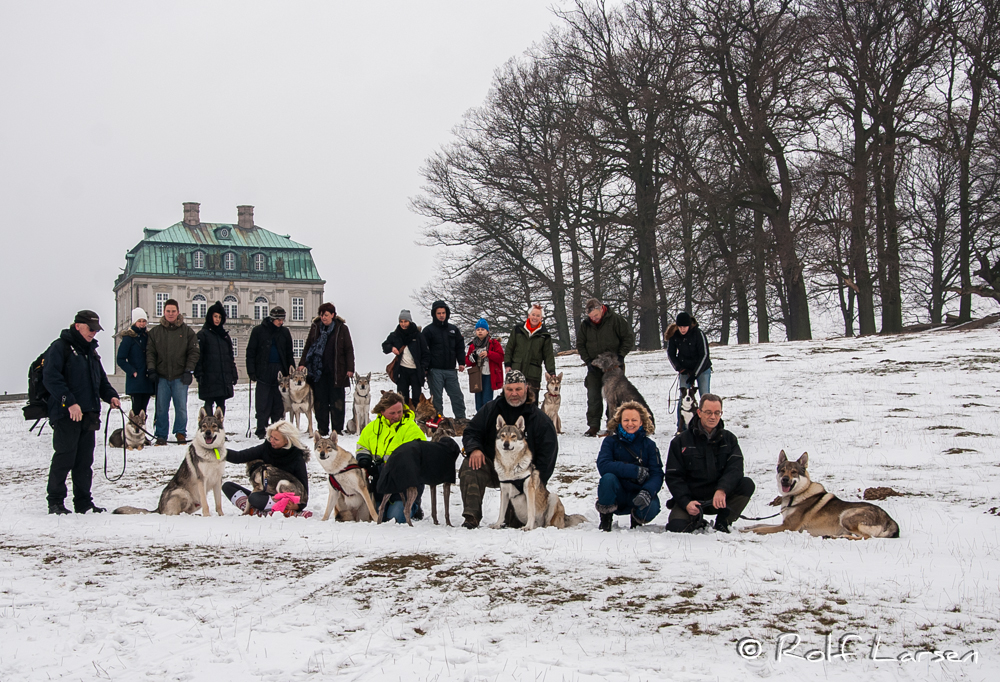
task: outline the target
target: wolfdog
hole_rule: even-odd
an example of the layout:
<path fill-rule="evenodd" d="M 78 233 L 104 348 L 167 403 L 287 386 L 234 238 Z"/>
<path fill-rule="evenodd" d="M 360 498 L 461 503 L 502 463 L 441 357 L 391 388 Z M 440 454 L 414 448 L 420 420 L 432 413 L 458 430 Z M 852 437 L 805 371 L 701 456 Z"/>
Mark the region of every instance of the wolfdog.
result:
<path fill-rule="evenodd" d="M 335 520 L 346 521 L 370 521 L 378 518 L 369 493 L 365 473 L 351 453 L 339 446 L 335 431 L 326 438 L 317 432 L 313 434 L 315 450 L 321 466 L 328 475 L 328 497 L 326 509 L 322 520 L 327 520 L 333 512 Z"/>
<path fill-rule="evenodd" d="M 814 536 L 855 539 L 866 539 L 874 537 L 899 538 L 899 526 L 882 508 L 867 502 L 846 502 L 827 492 L 821 484 L 811 481 L 807 472 L 808 454 L 804 453 L 797 461 L 789 461 L 783 449 L 778 458 L 777 479 L 780 495 L 771 502 L 771 506 L 781 505 L 782 523 L 777 526 L 762 524 L 742 530 L 762 534 L 776 533 L 787 530 L 796 531 L 804 530 Z"/>
<path fill-rule="evenodd" d="M 562 434 L 561 419 L 558 414 L 561 406 L 561 385 L 563 377 L 563 373 L 561 371 L 558 375 L 550 374 L 546 374 L 546 392 L 541 407 L 542 411 L 549 417 L 555 426 L 557 434 Z"/>
<path fill-rule="evenodd" d="M 221 484 L 226 462 L 226 449 L 222 410 L 217 408 L 214 415 L 210 415 L 202 408 L 199 413 L 197 430 L 177 471 L 162 492 L 157 508 L 153 511 L 132 507 L 121 507 L 112 512 L 116 514 L 133 514 L 156 513 L 167 515 L 177 515 L 183 513 L 195 513 L 200 508 L 204 516 L 210 516 L 207 494 L 210 489 L 214 494 L 216 511 L 219 516 L 223 516 Z"/>
<path fill-rule="evenodd" d="M 294 420 L 295 428 L 300 429 L 300 417 L 304 414 L 308 420 L 308 433 L 311 437 L 314 433 L 313 422 L 313 409 L 314 401 L 312 388 L 307 382 L 308 369 L 304 366 L 296 368 L 293 364 L 289 370 L 289 412 L 290 420 Z"/>
<path fill-rule="evenodd" d="M 400 494 L 404 499 L 404 517 L 408 525 L 412 526 L 411 513 L 420 485 L 430 485 L 433 523 L 438 526 L 436 486 L 442 485 L 446 525 L 451 526 L 450 515 L 450 489 L 455 480 L 456 469 L 455 464 L 462 451 L 453 438 L 456 434 L 452 420 L 445 418 L 436 429 L 430 441 L 414 440 L 399 446 L 386 460 L 379 477 L 377 489 L 382 496 L 378 511 L 379 523 L 383 522 L 386 507 L 392 494 Z"/>
<path fill-rule="evenodd" d="M 370 421 L 369 412 L 371 397 L 371 372 L 364 376 L 355 375 L 355 387 L 353 393 L 352 410 L 353 408 L 353 417 L 347 421 L 345 429 L 345 434 L 359 434 Z"/>
<path fill-rule="evenodd" d="M 498 521 L 490 527 L 497 529 L 503 527 L 508 505 L 512 505 L 519 520 L 524 523 L 527 531 L 537 527 L 552 526 L 559 528 L 570 527 L 586 521 L 583 515 L 566 515 L 564 507 L 558 495 L 547 490 L 533 464 L 533 455 L 524 436 L 524 419 L 522 415 L 513 425 L 507 425 L 501 415 L 497 417 L 496 450 L 494 464 L 500 484 L 501 498 Z"/>
<path fill-rule="evenodd" d="M 591 364 L 603 371 L 603 397 L 608 406 L 608 415 L 614 415 L 618 407 L 625 402 L 632 401 L 638 402 L 646 408 L 650 415 L 651 420 L 655 427 L 655 419 L 652 411 L 641 394 L 625 375 L 615 354 L 611 352 L 605 352 L 598 355 Z"/>
<path fill-rule="evenodd" d="M 146 437 L 144 428 L 147 416 L 145 410 L 141 410 L 137 415 L 133 410 L 129 410 L 124 429 L 116 429 L 109 438 L 109 445 L 115 448 L 120 448 L 124 446 L 129 450 L 140 450 L 150 442 Z"/>
<path fill-rule="evenodd" d="M 247 475 L 250 481 L 253 492 L 264 491 L 271 496 L 284 492 L 292 493 L 300 498 L 299 505 L 300 509 L 304 508 L 308 502 L 307 495 L 304 485 L 294 476 L 283 470 L 268 464 L 261 460 L 252 460 L 246 464 Z"/>
<path fill-rule="evenodd" d="M 283 407 L 283 418 L 290 418 L 291 416 L 290 378 L 279 371 L 278 376 L 278 389 L 282 399 Z"/>

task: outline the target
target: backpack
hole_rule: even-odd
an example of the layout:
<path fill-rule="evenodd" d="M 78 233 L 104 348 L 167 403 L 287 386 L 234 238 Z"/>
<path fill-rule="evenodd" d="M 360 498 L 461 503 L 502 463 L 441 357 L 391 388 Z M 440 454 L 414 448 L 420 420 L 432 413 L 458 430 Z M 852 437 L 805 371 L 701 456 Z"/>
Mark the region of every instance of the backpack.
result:
<path fill-rule="evenodd" d="M 48 417 L 48 403 L 50 395 L 43 382 L 43 371 L 47 349 L 30 364 L 28 374 L 28 397 L 27 404 L 22 408 L 25 421 L 39 421 Z"/>

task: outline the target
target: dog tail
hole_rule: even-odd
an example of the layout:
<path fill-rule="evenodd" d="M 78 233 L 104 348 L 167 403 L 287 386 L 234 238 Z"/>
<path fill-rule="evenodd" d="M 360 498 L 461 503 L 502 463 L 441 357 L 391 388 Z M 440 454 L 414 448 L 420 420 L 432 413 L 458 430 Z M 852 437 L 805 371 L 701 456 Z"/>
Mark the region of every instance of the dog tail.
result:
<path fill-rule="evenodd" d="M 116 514 L 147 514 L 156 513 L 154 511 L 128 506 L 124 506 L 116 509 L 111 513 Z"/>
<path fill-rule="evenodd" d="M 587 518 L 585 516 L 578 514 L 574 514 L 570 515 L 565 515 L 565 527 L 570 527 L 578 525 L 587 522 Z"/>

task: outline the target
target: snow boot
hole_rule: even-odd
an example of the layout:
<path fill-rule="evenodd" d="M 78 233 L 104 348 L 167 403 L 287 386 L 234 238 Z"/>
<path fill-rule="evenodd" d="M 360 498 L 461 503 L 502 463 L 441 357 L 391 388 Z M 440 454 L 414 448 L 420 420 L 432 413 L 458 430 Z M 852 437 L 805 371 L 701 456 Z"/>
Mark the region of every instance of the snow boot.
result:
<path fill-rule="evenodd" d="M 611 532 L 612 528 L 613 520 L 613 514 L 609 513 L 600 513 L 600 519 L 599 530 L 606 532 Z"/>

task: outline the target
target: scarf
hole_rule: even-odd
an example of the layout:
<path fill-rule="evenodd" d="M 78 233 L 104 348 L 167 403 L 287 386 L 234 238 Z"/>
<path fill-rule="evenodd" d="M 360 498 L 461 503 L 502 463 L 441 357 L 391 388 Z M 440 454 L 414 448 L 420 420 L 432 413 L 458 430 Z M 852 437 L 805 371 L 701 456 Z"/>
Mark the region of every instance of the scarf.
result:
<path fill-rule="evenodd" d="M 418 334 L 420 333 L 415 323 L 411 322 L 408 328 L 404 330 L 399 324 L 394 333 L 404 346 L 408 346 L 410 342 L 417 338 Z"/>
<path fill-rule="evenodd" d="M 473 353 L 473 357 L 480 368 L 488 361 L 488 356 L 481 357 L 478 355 L 478 351 L 488 348 L 488 345 L 491 340 L 491 336 L 488 334 L 482 339 L 478 339 L 480 338 L 474 334 L 472 339 Z"/>
<path fill-rule="evenodd" d="M 532 327 L 530 320 L 526 320 L 525 324 L 525 328 L 528 333 L 529 337 L 530 337 L 542 327 L 543 322 L 540 322 L 536 327 Z"/>
<path fill-rule="evenodd" d="M 326 345 L 330 335 L 335 325 L 335 321 L 328 326 L 319 323 L 320 332 L 306 356 L 305 362 L 308 372 L 314 383 L 319 381 L 322 375 L 323 357 Z"/>
<path fill-rule="evenodd" d="M 633 443 L 636 439 L 642 435 L 646 435 L 643 425 L 634 433 L 630 434 L 619 424 L 617 427 L 616 432 L 619 438 L 626 443 Z"/>

